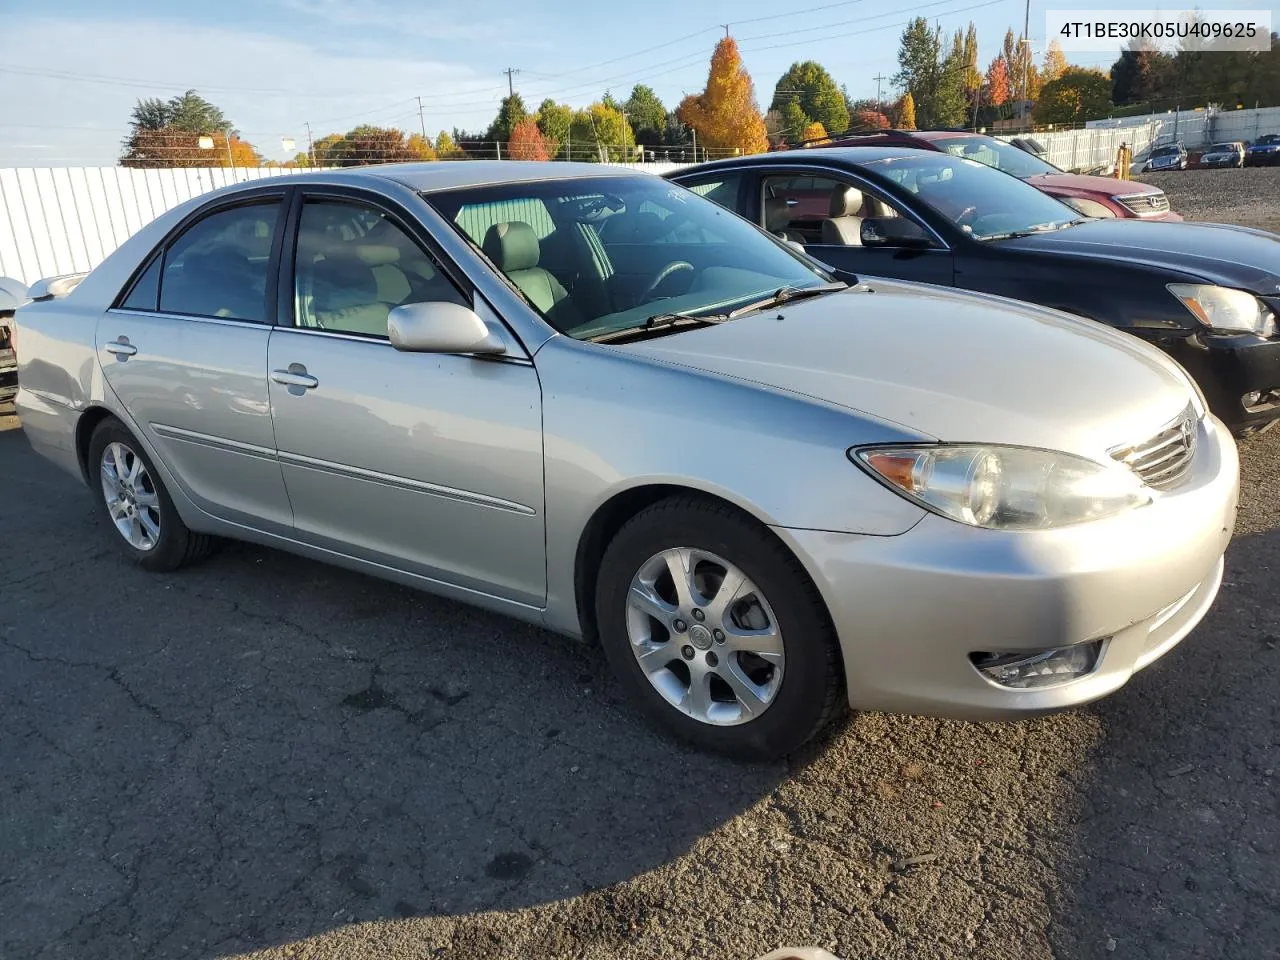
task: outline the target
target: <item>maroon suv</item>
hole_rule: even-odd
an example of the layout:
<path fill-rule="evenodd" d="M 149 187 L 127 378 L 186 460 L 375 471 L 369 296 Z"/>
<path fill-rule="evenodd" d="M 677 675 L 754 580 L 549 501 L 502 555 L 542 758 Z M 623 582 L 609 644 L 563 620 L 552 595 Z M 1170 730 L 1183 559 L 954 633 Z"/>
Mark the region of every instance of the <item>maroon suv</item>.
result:
<path fill-rule="evenodd" d="M 823 146 L 900 146 L 939 151 L 971 159 L 1014 175 L 1072 207 L 1085 216 L 1136 218 L 1147 220 L 1182 220 L 1181 216 L 1170 210 L 1168 199 L 1163 191 L 1148 184 L 1105 177 L 1067 173 L 1028 151 L 993 137 L 962 131 L 886 130 L 861 134 L 842 135 Z"/>

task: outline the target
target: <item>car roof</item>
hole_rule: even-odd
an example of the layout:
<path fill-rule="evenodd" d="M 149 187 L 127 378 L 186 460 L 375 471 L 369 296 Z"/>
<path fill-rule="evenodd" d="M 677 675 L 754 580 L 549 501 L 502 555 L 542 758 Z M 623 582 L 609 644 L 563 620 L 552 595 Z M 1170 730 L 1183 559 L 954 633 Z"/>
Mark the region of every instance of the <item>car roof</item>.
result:
<path fill-rule="evenodd" d="M 458 160 L 381 164 L 307 171 L 288 176 L 284 182 L 295 185 L 344 183 L 354 185 L 375 180 L 390 180 L 420 192 L 428 192 L 466 187 L 562 179 L 579 179 L 624 176 L 652 176 L 647 172 L 601 164 L 570 162 L 546 162 L 494 160 Z M 237 185 L 242 188 L 263 187 L 264 181 L 260 179 Z"/>
<path fill-rule="evenodd" d="M 722 167 L 765 166 L 776 164 L 802 164 L 808 162 L 834 161 L 849 164 L 862 164 L 880 160 L 899 159 L 928 153 L 937 156 L 937 151 L 910 148 L 903 145 L 873 147 L 869 146 L 801 148 L 712 161 L 697 165 L 697 171 L 712 170 Z M 675 171 L 667 176 L 676 177 L 695 168 L 691 167 Z"/>

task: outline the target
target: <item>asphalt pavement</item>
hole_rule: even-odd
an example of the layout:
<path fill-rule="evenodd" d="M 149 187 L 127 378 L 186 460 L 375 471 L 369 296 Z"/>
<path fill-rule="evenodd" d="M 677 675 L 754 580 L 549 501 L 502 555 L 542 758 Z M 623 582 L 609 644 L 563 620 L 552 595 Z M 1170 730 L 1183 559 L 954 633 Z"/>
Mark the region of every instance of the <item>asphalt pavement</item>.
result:
<path fill-rule="evenodd" d="M 1280 820 L 1278 816 L 1280 623 L 1274 572 L 1280 553 L 1280 430 L 1244 445 L 1244 499 L 1223 593 L 1201 629 L 1115 696 L 1084 710 L 1013 724 L 973 724 L 870 714 L 854 716 L 789 764 L 740 765 L 692 752 L 653 732 L 620 696 L 597 651 L 493 615 L 270 550 L 230 544 L 201 566 L 172 575 L 148 575 L 118 557 L 84 487 L 31 453 L 14 417 L 0 419 L 0 957 L 25 958 L 207 957 L 745 959 L 784 944 L 817 943 L 847 958 L 1275 958 L 1280 940 Z"/>

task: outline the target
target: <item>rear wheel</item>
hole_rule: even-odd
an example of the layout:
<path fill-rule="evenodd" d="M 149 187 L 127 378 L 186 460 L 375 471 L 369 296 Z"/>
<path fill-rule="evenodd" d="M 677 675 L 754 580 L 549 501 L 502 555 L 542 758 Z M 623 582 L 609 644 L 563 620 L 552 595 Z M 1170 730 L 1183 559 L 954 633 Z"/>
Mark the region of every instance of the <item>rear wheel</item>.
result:
<path fill-rule="evenodd" d="M 844 704 L 844 687 L 837 640 L 820 596 L 796 559 L 768 529 L 722 503 L 694 496 L 676 496 L 649 507 L 626 524 L 609 545 L 602 561 L 596 597 L 597 620 L 607 659 L 629 694 L 648 714 L 677 735 L 704 748 L 742 758 L 763 759 L 788 754 L 816 734 Z"/>
<path fill-rule="evenodd" d="M 203 558 L 211 551 L 214 541 L 210 536 L 191 532 L 181 520 L 154 466 L 131 433 L 115 418 L 107 418 L 94 430 L 87 453 L 91 484 L 97 502 L 111 530 L 111 536 L 119 548 L 138 564 L 149 570 L 168 571 Z"/>

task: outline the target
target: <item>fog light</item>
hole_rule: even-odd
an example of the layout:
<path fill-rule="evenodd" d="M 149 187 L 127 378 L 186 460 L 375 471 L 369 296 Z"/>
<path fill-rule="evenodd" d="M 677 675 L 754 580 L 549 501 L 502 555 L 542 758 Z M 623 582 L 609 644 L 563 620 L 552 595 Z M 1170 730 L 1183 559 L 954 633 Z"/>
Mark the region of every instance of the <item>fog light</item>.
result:
<path fill-rule="evenodd" d="M 1064 647 L 1045 650 L 999 652 L 975 652 L 970 654 L 970 661 L 985 677 L 1003 686 L 1016 689 L 1040 688 L 1072 681 L 1092 672 L 1097 666 L 1103 639 Z"/>

